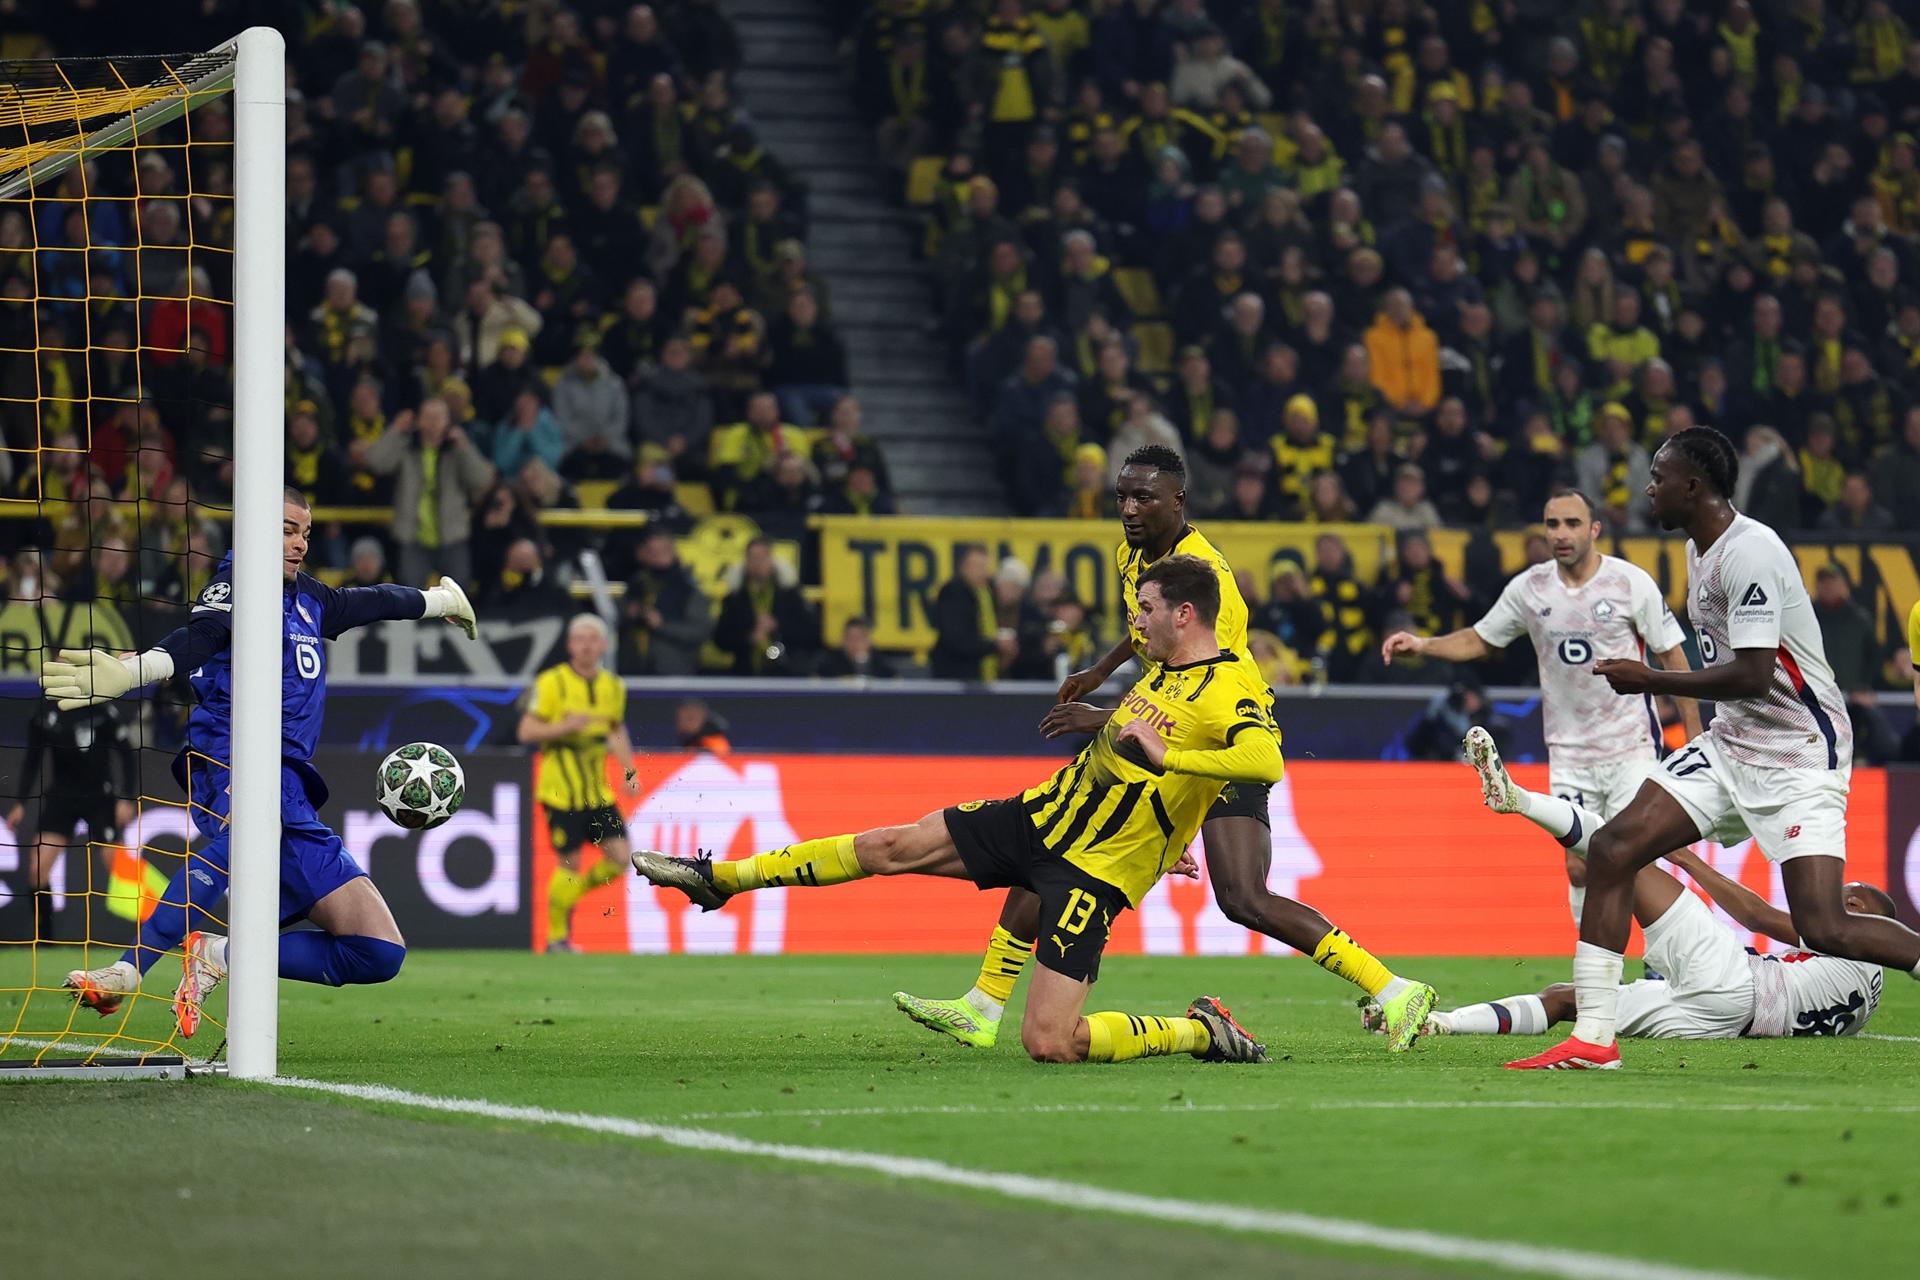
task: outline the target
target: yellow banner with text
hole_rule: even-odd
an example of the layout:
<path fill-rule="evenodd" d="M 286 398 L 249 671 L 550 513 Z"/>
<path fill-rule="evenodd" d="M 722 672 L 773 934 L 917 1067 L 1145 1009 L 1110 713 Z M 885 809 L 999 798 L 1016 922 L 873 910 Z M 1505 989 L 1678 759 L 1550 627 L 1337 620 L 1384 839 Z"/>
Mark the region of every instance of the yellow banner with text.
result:
<path fill-rule="evenodd" d="M 1117 521 L 903 517 L 823 517 L 818 519 L 824 634 L 828 644 L 837 644 L 843 623 L 856 616 L 872 618 L 878 647 L 923 652 L 935 641 L 929 615 L 939 590 L 952 576 L 962 548 L 983 545 L 996 564 L 1012 555 L 1033 573 L 1058 572 L 1070 590 L 1115 636 L 1121 620 L 1114 555 L 1122 536 Z M 1287 553 L 1311 570 L 1317 537 L 1331 533 L 1347 545 L 1360 581 L 1370 584 L 1392 554 L 1392 532 L 1380 526 L 1202 522 L 1198 526 L 1238 571 L 1251 600 L 1265 600 L 1274 560 Z"/>
<path fill-rule="evenodd" d="M 923 653 L 935 640 L 929 616 L 939 588 L 952 577 L 961 548 L 985 546 L 995 563 L 1016 556 L 1032 573 L 1055 571 L 1114 635 L 1121 621 L 1113 552 L 1121 537 L 1117 521 L 901 517 L 817 517 L 825 640 L 834 645 L 846 620 L 861 615 L 872 619 L 879 647 Z M 1197 522 L 1239 573 L 1243 590 L 1256 607 L 1267 599 L 1276 560 L 1295 556 L 1311 573 L 1316 538 L 1332 534 L 1347 546 L 1358 581 L 1370 586 L 1393 557 L 1396 534 L 1382 525 Z M 1831 562 L 1844 568 L 1890 649 L 1901 644 L 1906 613 L 1920 597 L 1920 545 L 1836 541 L 1798 536 L 1791 543 L 1810 587 L 1818 568 Z M 1601 548 L 1647 570 L 1677 613 L 1685 617 L 1686 551 L 1683 537 L 1602 537 Z M 1537 529 L 1490 533 L 1507 574 L 1548 553 L 1543 540 L 1529 552 Z M 1429 535 L 1438 559 L 1453 575 L 1463 576 L 1472 531 L 1439 528 Z"/>

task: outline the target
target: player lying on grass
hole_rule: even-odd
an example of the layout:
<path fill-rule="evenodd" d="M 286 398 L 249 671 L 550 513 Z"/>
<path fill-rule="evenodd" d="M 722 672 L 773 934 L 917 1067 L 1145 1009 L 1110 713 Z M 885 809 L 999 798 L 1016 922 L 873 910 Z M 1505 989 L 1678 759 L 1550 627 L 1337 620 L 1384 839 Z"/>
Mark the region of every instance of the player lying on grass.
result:
<path fill-rule="evenodd" d="M 1862 1029 L 1879 1004 L 1884 976 L 1879 966 L 1811 952 L 1801 947 L 1791 917 L 1747 888 L 1713 870 L 1691 850 L 1667 854 L 1667 860 L 1687 871 L 1725 912 L 1746 929 L 1787 944 L 1791 951 L 1761 955 L 1748 951 L 1677 878 L 1655 867 L 1644 867 L 1634 879 L 1634 915 L 1645 932 L 1647 964 L 1665 975 L 1665 980 L 1642 980 L 1619 986 L 1617 1035 L 1632 1038 L 1718 1039 L 1855 1034 Z M 1575 988 L 1564 982 L 1538 992 L 1431 1014 L 1425 1030 L 1431 1034 L 1542 1034 L 1553 1024 L 1576 1017 Z M 1480 775 L 1484 801 L 1497 813 L 1518 813 L 1529 795 L 1511 781 L 1486 730 L 1474 728 L 1466 741 L 1469 757 Z M 1843 888 L 1848 913 L 1892 917 L 1895 905 L 1884 891 L 1858 881 Z"/>
<path fill-rule="evenodd" d="M 625 720 L 626 689 L 603 665 L 610 646 L 610 630 L 596 614 L 584 613 L 572 618 L 566 634 L 567 661 L 542 671 L 535 680 L 529 704 L 516 729 L 519 743 L 537 746 L 540 761 L 537 797 L 544 809 L 557 862 L 548 889 L 548 953 L 571 952 L 570 930 L 572 910 L 588 892 L 621 878 L 631 854 L 624 823 L 607 780 L 606 762 L 610 752 L 624 767 L 634 756 Z M 580 867 L 582 845 L 596 846 L 602 857 L 583 874 Z M 625 771 L 624 792 L 630 799 L 635 793 L 635 773 L 629 766 Z"/>
<path fill-rule="evenodd" d="M 1081 1015 L 1115 916 L 1139 901 L 1184 852 L 1226 781 L 1273 783 L 1283 775 L 1280 745 L 1251 668 L 1220 648 L 1213 634 L 1221 593 L 1214 566 L 1194 556 L 1173 554 L 1142 576 L 1134 621 L 1155 664 L 1121 701 L 1122 714 L 1107 723 L 1083 752 L 1045 783 L 1006 800 L 970 802 L 929 814 L 914 824 L 814 840 L 737 861 L 671 858 L 645 850 L 633 854 L 635 870 L 657 885 L 676 888 L 707 910 L 737 894 L 766 887 L 831 885 L 878 875 L 918 874 L 970 879 L 983 890 L 1018 885 L 1037 894 L 1042 908 L 1038 960 L 1022 1023 L 1022 1043 L 1034 1059 L 1047 1062 L 1114 1061 L 1184 1052 L 1214 1060 L 1264 1062 L 1265 1053 L 1215 997 L 1201 997 L 1179 1018 L 1112 1012 Z"/>
<path fill-rule="evenodd" d="M 398 974 L 406 953 L 404 940 L 383 898 L 337 836 L 316 816 L 329 791 L 312 763 L 326 703 L 326 640 L 377 621 L 443 617 L 473 637 L 475 614 L 459 584 L 446 578 L 429 591 L 394 584 L 335 590 L 301 572 L 313 521 L 304 496 L 289 488 L 283 509 L 283 644 L 280 915 L 284 924 L 307 919 L 320 928 L 281 934 L 278 971 L 282 977 L 334 986 L 384 982 Z M 193 821 L 208 843 L 190 855 L 121 959 L 106 967 L 69 972 L 64 985 L 104 1016 L 116 1010 L 160 957 L 186 943 L 183 976 L 174 996 L 176 1022 L 184 1036 L 195 1034 L 203 1000 L 226 977 L 226 938 L 204 930 L 228 888 L 232 689 L 231 638 L 231 555 L 222 562 L 190 613 L 188 622 L 145 653 L 121 658 L 97 650 L 65 651 L 42 666 L 42 690 L 64 710 L 108 701 L 149 683 L 187 672 L 197 700 L 173 771 L 189 798 Z"/>
<path fill-rule="evenodd" d="M 1387 1011 L 1390 1051 L 1410 1045 L 1435 997 L 1431 986 L 1399 977 L 1312 906 L 1270 892 L 1267 882 L 1271 863 L 1270 785 L 1239 780 L 1225 786 L 1201 826 L 1209 881 L 1222 913 L 1235 923 L 1275 939 L 1307 955 L 1327 971 L 1352 982 Z M 1183 460 L 1163 446 L 1144 446 L 1128 456 L 1117 476 L 1115 497 L 1124 535 L 1114 554 L 1127 618 L 1134 617 L 1142 571 L 1171 554 L 1195 555 L 1211 566 L 1219 579 L 1218 644 L 1249 668 L 1264 712 L 1271 715 L 1272 697 L 1247 651 L 1248 609 L 1224 557 L 1186 518 Z M 896 991 L 895 1004 L 912 1019 L 974 1047 L 994 1045 L 1003 1010 L 1040 934 L 1041 906 L 1034 894 L 1018 886 L 1009 891 L 973 987 L 959 999 L 931 999 Z M 1047 738 L 1102 731 L 1115 712 L 1083 702 L 1130 658 L 1138 657 L 1151 674 L 1142 634 L 1132 629 L 1096 667 L 1069 675 L 1040 727 Z"/>
<path fill-rule="evenodd" d="M 1729 843 L 1751 837 L 1780 870 L 1796 934 L 1811 950 L 1920 974 L 1920 935 L 1888 917 L 1847 911 L 1844 875 L 1845 813 L 1852 758 L 1852 736 L 1847 711 L 1833 678 L 1798 562 L 1773 530 L 1732 508 L 1739 457 L 1720 432 L 1702 426 L 1678 432 L 1657 450 L 1647 488 L 1653 513 L 1664 528 L 1688 533 L 1688 599 L 1706 667 L 1698 672 L 1656 671 L 1635 660 L 1601 661 L 1595 669 L 1618 693 L 1666 695 L 1715 701 L 1717 714 L 1702 735 L 1664 762 L 1624 811 L 1605 822 L 1578 804 L 1549 795 L 1531 795 L 1523 812 L 1568 847 L 1588 854 L 1587 893 L 1573 966 L 1578 1012 L 1572 1037 L 1544 1053 L 1508 1064 L 1514 1069 L 1578 1069 L 1617 1066 L 1616 1028 L 1621 976 L 1633 909 L 1635 875 L 1659 857 L 1703 837 Z"/>

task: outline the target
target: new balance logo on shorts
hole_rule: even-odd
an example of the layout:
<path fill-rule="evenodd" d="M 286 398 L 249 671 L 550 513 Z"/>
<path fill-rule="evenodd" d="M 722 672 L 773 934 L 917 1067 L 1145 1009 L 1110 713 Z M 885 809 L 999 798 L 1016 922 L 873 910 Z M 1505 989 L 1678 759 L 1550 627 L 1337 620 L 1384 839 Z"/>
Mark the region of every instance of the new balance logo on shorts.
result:
<path fill-rule="evenodd" d="M 1786 829 L 1783 836 L 1784 839 L 1791 839 L 1796 838 L 1800 834 L 1801 828 L 1800 824 L 1795 824 Z"/>
<path fill-rule="evenodd" d="M 1743 608 L 1765 606 L 1768 602 L 1768 598 L 1758 583 L 1750 585 L 1737 606 Z"/>

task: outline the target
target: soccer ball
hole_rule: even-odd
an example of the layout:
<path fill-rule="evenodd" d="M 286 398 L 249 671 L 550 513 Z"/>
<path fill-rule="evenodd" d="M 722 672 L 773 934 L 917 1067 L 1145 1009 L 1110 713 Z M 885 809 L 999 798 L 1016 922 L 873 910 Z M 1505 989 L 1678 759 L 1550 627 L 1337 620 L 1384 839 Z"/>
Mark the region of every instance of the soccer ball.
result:
<path fill-rule="evenodd" d="M 409 830 L 424 830 L 439 826 L 451 818 L 464 802 L 465 775 L 455 756 L 437 744 L 418 742 L 402 746 L 389 753 L 381 764 L 376 785 L 376 803 L 396 825 Z"/>

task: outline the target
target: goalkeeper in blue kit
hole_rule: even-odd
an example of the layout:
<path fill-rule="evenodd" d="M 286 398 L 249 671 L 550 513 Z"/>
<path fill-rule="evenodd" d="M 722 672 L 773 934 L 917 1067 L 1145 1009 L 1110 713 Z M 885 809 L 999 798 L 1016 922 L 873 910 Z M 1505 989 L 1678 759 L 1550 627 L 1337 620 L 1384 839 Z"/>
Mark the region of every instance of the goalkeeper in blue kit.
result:
<path fill-rule="evenodd" d="M 476 618 L 466 595 L 451 578 L 428 590 L 395 585 L 334 589 L 301 572 L 313 523 L 306 499 L 292 489 L 286 491 L 283 515 L 284 620 L 283 643 L 280 912 L 283 925 L 306 918 L 320 928 L 281 934 L 278 969 L 282 977 L 335 986 L 384 982 L 398 975 L 406 953 L 404 940 L 383 898 L 340 840 L 316 815 L 329 793 L 312 762 L 325 708 L 326 641 L 354 628 L 385 620 L 443 618 L 473 636 Z M 188 1037 L 197 1030 L 202 1002 L 226 976 L 227 939 L 204 929 L 228 889 L 232 691 L 231 638 L 231 557 L 226 558 L 201 594 L 186 623 L 145 653 L 119 658 L 99 650 L 67 650 L 42 665 L 42 691 L 65 711 L 107 701 L 151 683 L 185 673 L 196 695 L 185 746 L 173 763 L 175 777 L 187 791 L 192 817 L 207 844 L 188 858 L 124 955 L 112 965 L 69 973 L 64 983 L 79 1000 L 104 1016 L 117 1010 L 161 956 L 184 946 L 183 976 L 173 999 L 177 1026 Z"/>

